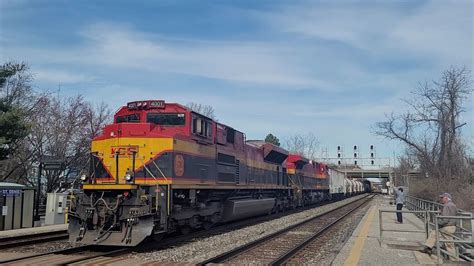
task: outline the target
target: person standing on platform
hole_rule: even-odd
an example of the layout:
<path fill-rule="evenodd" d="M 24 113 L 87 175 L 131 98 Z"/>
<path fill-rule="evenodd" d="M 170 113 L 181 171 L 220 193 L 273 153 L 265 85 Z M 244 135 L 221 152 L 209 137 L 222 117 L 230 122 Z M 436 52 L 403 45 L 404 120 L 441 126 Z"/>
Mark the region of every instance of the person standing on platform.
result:
<path fill-rule="evenodd" d="M 443 239 L 451 240 L 454 238 L 445 234 L 446 233 L 452 235 L 456 232 L 456 225 L 457 219 L 445 219 L 439 219 L 438 221 L 440 230 L 440 234 Z M 443 205 L 442 211 L 441 212 L 441 216 L 457 216 L 457 208 L 452 199 L 451 195 L 448 193 L 444 193 L 440 195 L 440 200 Z M 436 245 L 436 231 L 432 230 L 429 236 L 424 245 L 424 249 L 421 251 L 430 255 L 431 255 L 433 247 Z M 451 254 L 455 254 L 455 250 L 454 243 L 445 243 L 447 251 Z"/>
<path fill-rule="evenodd" d="M 402 209 L 405 202 L 405 196 L 403 190 L 404 189 L 400 187 L 396 192 L 396 200 L 395 198 L 396 207 L 397 211 Z M 396 213 L 397 219 L 397 223 L 403 223 L 403 221 L 402 212 L 398 212 Z"/>

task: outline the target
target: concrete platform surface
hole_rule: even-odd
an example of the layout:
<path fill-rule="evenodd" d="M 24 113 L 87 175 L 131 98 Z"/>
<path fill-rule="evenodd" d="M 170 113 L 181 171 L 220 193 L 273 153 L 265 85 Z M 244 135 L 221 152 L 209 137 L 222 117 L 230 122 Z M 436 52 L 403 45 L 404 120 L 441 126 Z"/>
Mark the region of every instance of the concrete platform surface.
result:
<path fill-rule="evenodd" d="M 397 230 L 406 232 L 400 232 L 384 231 L 381 240 L 379 226 L 379 210 L 395 210 L 395 206 L 389 204 L 391 198 L 379 195 L 374 198 L 368 211 L 350 238 L 333 261 L 333 265 L 405 265 L 425 265 L 436 264 L 435 256 L 431 257 L 419 251 L 426 238 L 426 233 L 424 233 L 424 223 L 413 214 L 407 213 L 403 213 L 403 224 L 396 223 L 396 213 L 383 213 L 382 217 L 383 227 L 386 230 Z"/>
<path fill-rule="evenodd" d="M 25 235 L 31 235 L 44 233 L 62 231 L 67 230 L 68 226 L 68 224 L 61 224 L 59 225 L 51 225 L 38 227 L 26 228 L 1 231 L 0 232 L 0 239 L 18 236 Z"/>

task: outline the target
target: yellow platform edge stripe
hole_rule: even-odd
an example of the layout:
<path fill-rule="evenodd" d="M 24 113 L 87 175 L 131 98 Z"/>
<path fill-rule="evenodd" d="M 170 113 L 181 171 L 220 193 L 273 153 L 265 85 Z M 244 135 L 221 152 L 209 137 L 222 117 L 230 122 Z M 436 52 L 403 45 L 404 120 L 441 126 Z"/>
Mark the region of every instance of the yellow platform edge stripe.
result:
<path fill-rule="evenodd" d="M 346 266 L 353 266 L 358 265 L 358 263 L 360 259 L 362 250 L 363 250 L 368 233 L 376 212 L 376 208 L 377 207 L 373 206 L 370 211 L 366 220 L 363 225 L 363 226 L 360 231 L 358 236 L 356 236 L 356 239 L 348 256 L 344 264 Z"/>

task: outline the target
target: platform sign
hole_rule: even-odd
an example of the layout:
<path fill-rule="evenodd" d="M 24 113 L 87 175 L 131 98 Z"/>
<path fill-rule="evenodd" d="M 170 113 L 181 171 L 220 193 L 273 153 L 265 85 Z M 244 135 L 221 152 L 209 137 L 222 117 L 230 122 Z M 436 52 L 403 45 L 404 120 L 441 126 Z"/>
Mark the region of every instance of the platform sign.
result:
<path fill-rule="evenodd" d="M 0 189 L 0 194 L 1 196 L 10 197 L 16 197 L 21 195 L 21 190 L 5 189 L 1 190 Z"/>

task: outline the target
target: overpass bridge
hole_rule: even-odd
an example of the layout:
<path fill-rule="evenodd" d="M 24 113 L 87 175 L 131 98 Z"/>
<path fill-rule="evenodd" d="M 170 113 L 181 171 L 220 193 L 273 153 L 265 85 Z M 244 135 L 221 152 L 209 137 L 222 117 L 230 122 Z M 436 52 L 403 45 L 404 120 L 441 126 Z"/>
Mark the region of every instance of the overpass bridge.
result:
<path fill-rule="evenodd" d="M 347 178 L 382 178 L 391 180 L 394 175 L 394 172 L 392 168 L 384 169 L 364 169 L 360 168 L 358 169 L 336 168 L 336 170 L 337 170 L 344 173 Z"/>

